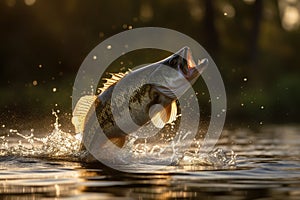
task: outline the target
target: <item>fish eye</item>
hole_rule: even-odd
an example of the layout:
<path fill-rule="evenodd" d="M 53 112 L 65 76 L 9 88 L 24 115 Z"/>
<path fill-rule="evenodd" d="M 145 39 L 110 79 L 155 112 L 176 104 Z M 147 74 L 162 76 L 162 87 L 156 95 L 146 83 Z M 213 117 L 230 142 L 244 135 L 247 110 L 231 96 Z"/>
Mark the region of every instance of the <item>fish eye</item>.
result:
<path fill-rule="evenodd" d="M 169 65 L 172 67 L 176 66 L 178 62 L 178 56 L 175 57 L 169 61 Z"/>

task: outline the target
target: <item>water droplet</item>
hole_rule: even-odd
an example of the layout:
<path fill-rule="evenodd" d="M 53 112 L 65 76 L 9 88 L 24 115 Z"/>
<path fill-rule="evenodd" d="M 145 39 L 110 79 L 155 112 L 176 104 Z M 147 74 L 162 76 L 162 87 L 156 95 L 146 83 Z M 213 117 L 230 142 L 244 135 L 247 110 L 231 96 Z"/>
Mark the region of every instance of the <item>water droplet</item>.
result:
<path fill-rule="evenodd" d="M 5 128 L 5 124 L 4 125 L 3 123 L 2 128 Z"/>
<path fill-rule="evenodd" d="M 244 77 L 243 80 L 245 82 L 249 81 L 248 80 L 247 77 Z"/>
<path fill-rule="evenodd" d="M 31 132 L 35 132 L 34 131 L 33 127 L 32 129 L 30 129 Z"/>
<path fill-rule="evenodd" d="M 130 30 L 133 28 L 130 24 L 128 27 L 129 31 Z"/>
<path fill-rule="evenodd" d="M 242 108 L 244 105 L 244 103 L 241 103 Z"/>
<path fill-rule="evenodd" d="M 93 58 L 93 60 L 96 60 L 97 58 L 98 57 L 94 55 Z"/>
<path fill-rule="evenodd" d="M 227 16 L 227 13 L 225 11 L 224 16 Z"/>
<path fill-rule="evenodd" d="M 32 82 L 33 86 L 35 86 L 39 83 L 35 80 Z"/>
<path fill-rule="evenodd" d="M 261 122 L 259 122 L 260 125 L 264 125 L 263 124 L 262 120 Z"/>
<path fill-rule="evenodd" d="M 113 46 L 109 45 L 108 44 L 107 49 L 111 49 L 112 47 Z"/>
<path fill-rule="evenodd" d="M 42 68 L 42 64 L 39 64 L 38 67 L 41 68 Z"/>
<path fill-rule="evenodd" d="M 222 112 L 226 112 L 226 109 L 222 109 Z"/>
<path fill-rule="evenodd" d="M 56 102 L 55 106 L 57 107 L 58 105 Z"/>
<path fill-rule="evenodd" d="M 54 87 L 53 89 L 52 87 L 52 91 L 55 92 L 57 91 L 57 88 Z"/>
<path fill-rule="evenodd" d="M 263 105 L 259 108 L 264 109 L 264 106 Z"/>

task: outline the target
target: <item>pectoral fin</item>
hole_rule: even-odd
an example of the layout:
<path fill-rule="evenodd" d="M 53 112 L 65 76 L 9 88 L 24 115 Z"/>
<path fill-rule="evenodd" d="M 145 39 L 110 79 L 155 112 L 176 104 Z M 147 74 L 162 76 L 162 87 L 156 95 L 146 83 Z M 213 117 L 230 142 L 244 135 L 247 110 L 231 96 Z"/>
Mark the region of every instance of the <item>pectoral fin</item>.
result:
<path fill-rule="evenodd" d="M 170 123 L 176 120 L 177 112 L 177 108 L 176 101 L 173 101 L 171 104 L 164 108 L 161 107 L 163 106 L 152 106 L 150 110 L 150 115 L 152 123 L 158 128 L 162 128 L 164 127 L 166 123 Z M 155 108 L 152 108 L 153 107 Z"/>
<path fill-rule="evenodd" d="M 102 79 L 106 81 L 103 86 L 102 88 L 99 88 L 101 92 L 101 93 L 108 89 L 108 88 L 114 84 L 115 84 L 119 81 L 125 76 L 131 72 L 129 71 L 128 71 L 124 73 L 120 72 L 121 73 L 110 73 L 111 77 L 109 78 Z"/>
<path fill-rule="evenodd" d="M 77 133 L 82 133 L 84 129 L 84 126 L 87 115 L 90 109 L 95 102 L 97 96 L 93 95 L 89 95 L 81 97 L 77 103 L 73 112 L 72 123 L 74 125 L 76 134 Z"/>

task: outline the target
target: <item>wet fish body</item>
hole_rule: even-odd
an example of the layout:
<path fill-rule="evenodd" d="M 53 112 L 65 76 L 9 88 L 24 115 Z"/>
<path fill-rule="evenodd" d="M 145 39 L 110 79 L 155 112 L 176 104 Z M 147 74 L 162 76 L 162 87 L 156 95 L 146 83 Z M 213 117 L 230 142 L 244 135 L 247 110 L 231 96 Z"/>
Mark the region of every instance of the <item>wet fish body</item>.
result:
<path fill-rule="evenodd" d="M 165 124 L 176 120 L 177 110 L 176 101 L 190 86 L 199 76 L 206 67 L 208 63 L 208 59 L 203 59 L 196 65 L 192 57 L 191 51 L 188 47 L 184 47 L 176 53 L 163 60 L 129 72 L 125 73 L 112 74 L 111 78 L 107 80 L 98 96 L 92 95 L 82 97 L 78 102 L 73 112 L 72 124 L 74 124 L 76 133 L 83 134 L 84 137 L 90 137 L 86 134 L 92 135 L 96 134 L 94 129 L 86 130 L 98 122 L 104 134 L 117 146 L 122 147 L 128 134 L 135 132 L 139 127 L 151 122 L 158 128 L 162 128 Z M 91 115 L 96 111 L 97 122 L 91 122 Z M 115 122 L 122 122 L 121 126 Z M 132 125 L 133 121 L 137 126 Z M 87 140 L 92 140 L 92 137 Z M 130 115 L 128 117 L 128 110 Z"/>

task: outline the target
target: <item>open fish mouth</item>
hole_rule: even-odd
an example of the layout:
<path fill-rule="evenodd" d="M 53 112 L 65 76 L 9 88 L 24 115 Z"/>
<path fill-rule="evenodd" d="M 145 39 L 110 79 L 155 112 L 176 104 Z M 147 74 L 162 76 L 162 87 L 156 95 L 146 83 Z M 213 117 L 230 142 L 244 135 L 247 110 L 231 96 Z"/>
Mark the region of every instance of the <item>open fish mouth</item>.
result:
<path fill-rule="evenodd" d="M 190 81 L 197 77 L 205 70 L 208 65 L 208 59 L 206 58 L 200 60 L 198 59 L 197 65 L 192 55 L 192 52 L 189 47 L 184 47 L 183 50 L 183 55 L 180 55 L 183 57 L 183 61 L 181 66 L 180 69 L 185 78 L 189 80 Z"/>
<path fill-rule="evenodd" d="M 208 65 L 208 58 L 201 59 L 203 60 L 198 60 L 197 65 L 193 58 L 192 53 L 189 47 L 184 47 L 174 54 L 160 62 L 160 63 L 171 67 L 174 71 L 167 70 L 167 72 L 163 72 L 163 70 L 159 68 L 152 74 L 152 77 L 156 77 L 157 83 L 154 83 L 155 89 L 156 89 L 163 94 L 173 99 L 182 96 L 187 89 L 198 79 L 200 75 L 205 69 Z"/>

